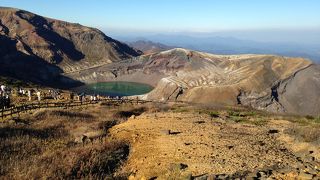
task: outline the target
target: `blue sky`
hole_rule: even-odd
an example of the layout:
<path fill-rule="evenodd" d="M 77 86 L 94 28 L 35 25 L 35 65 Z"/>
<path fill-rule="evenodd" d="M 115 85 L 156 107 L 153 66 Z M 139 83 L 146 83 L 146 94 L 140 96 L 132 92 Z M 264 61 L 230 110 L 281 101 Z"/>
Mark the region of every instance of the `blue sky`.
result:
<path fill-rule="evenodd" d="M 31 11 L 41 15 L 78 23 L 99 28 L 128 31 L 175 32 L 179 31 L 186 32 L 203 32 L 244 30 L 271 29 L 313 29 L 320 28 L 320 0 L 44 0 L 0 0 L 0 5 L 19 8 Z"/>

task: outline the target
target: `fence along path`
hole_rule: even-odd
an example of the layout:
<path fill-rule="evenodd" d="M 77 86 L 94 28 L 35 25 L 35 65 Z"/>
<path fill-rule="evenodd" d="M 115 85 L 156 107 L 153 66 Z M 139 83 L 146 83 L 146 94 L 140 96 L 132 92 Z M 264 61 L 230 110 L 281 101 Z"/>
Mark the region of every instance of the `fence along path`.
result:
<path fill-rule="evenodd" d="M 4 109 L 0 109 L 0 117 L 2 120 L 7 117 L 12 117 L 16 115 L 20 116 L 20 113 L 25 113 L 32 110 L 42 109 L 57 108 L 70 108 L 74 107 L 85 106 L 100 103 L 98 102 L 106 103 L 112 105 L 118 104 L 133 103 L 141 104 L 146 103 L 151 101 L 140 100 L 126 99 L 103 99 L 105 100 L 91 101 L 86 101 L 82 102 L 78 101 L 68 102 L 43 102 L 27 104 L 22 105 L 18 106 L 14 106 L 10 108 Z"/>

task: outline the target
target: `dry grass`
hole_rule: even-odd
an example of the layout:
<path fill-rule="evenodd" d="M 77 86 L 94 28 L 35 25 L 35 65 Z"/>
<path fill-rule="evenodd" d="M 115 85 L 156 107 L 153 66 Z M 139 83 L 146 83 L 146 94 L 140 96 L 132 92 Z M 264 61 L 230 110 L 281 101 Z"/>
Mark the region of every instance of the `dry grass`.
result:
<path fill-rule="evenodd" d="M 306 125 L 308 126 L 296 124 L 295 125 L 285 131 L 285 133 L 286 133 L 296 138 L 297 140 L 305 142 L 312 143 L 316 145 L 320 145 L 320 133 L 319 128 L 320 130 L 320 125 L 312 125 L 314 126 Z"/>
<path fill-rule="evenodd" d="M 10 123 L 0 124 L 0 179 L 38 179 L 42 178 L 63 179 L 102 179 L 127 178 L 125 177 L 115 177 L 114 175 L 124 162 L 129 154 L 129 146 L 127 142 L 117 140 L 108 136 L 108 132 L 110 128 L 126 120 L 133 115 L 138 116 L 144 113 L 149 112 L 153 113 L 170 111 L 176 113 L 193 112 L 200 114 L 205 114 L 212 119 L 221 118 L 230 122 L 241 123 L 249 123 L 257 125 L 264 125 L 271 116 L 256 111 L 212 108 L 203 109 L 199 107 L 179 105 L 173 106 L 162 104 L 148 104 L 141 106 L 135 106 L 130 105 L 114 106 L 103 105 L 99 106 L 91 106 L 78 109 L 68 110 L 54 109 L 56 110 L 41 110 L 36 112 L 32 115 L 27 115 Z M 295 123 L 297 124 L 286 132 L 304 141 L 320 144 L 320 139 L 319 124 L 312 126 L 304 126 L 300 123 Z M 82 144 L 75 143 L 75 135 L 93 131 L 102 131 L 106 134 Z M 305 121 L 317 121 L 317 119 L 304 118 Z"/>
<path fill-rule="evenodd" d="M 147 108 L 143 107 L 138 107 L 140 108 L 135 108 L 127 110 L 122 110 L 115 113 L 114 113 L 113 117 L 116 119 L 126 119 L 134 115 L 134 116 L 138 116 L 142 114 L 142 113 L 147 111 Z"/>
<path fill-rule="evenodd" d="M 75 143 L 74 134 L 78 129 L 89 128 L 92 130 L 101 130 L 107 132 L 109 128 L 117 124 L 118 120 L 113 117 L 115 113 L 119 111 L 118 109 L 109 109 L 101 107 L 90 107 L 80 110 L 73 110 L 73 112 L 62 110 L 42 110 L 37 112 L 33 115 L 27 116 L 15 121 L 15 123 L 0 124 L 0 178 L 11 179 L 32 179 L 36 178 L 71 179 L 79 178 L 94 179 L 114 178 L 113 174 L 126 158 L 129 152 L 129 148 L 128 143 L 112 139 L 106 136 L 95 139 L 88 143 L 82 144 Z"/>

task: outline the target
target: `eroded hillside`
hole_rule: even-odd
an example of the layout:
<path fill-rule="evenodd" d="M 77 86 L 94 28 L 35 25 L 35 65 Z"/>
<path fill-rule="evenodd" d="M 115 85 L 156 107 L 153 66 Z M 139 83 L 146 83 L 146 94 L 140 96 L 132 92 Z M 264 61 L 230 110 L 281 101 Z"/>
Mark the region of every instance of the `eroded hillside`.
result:
<path fill-rule="evenodd" d="M 42 82 L 47 81 L 59 75 L 63 72 L 69 72 L 98 65 L 110 63 L 140 55 L 137 51 L 122 43 L 107 36 L 97 29 L 86 27 L 81 25 L 43 17 L 26 11 L 9 8 L 0 8 L 0 35 L 1 47 L 0 52 L 1 62 L 1 75 L 9 76 L 21 79 L 29 78 L 29 80 Z"/>
<path fill-rule="evenodd" d="M 307 114 L 317 115 L 320 111 L 318 101 L 320 86 L 318 79 L 320 78 L 319 69 L 318 65 L 313 65 L 311 61 L 301 58 L 295 58 L 270 55 L 217 55 L 182 49 L 178 48 L 164 52 L 141 56 L 133 59 L 110 64 L 93 68 L 75 73 L 65 74 L 69 77 L 87 83 L 107 81 L 131 81 L 145 83 L 155 86 L 153 91 L 143 96 L 142 98 L 151 100 L 162 101 L 180 101 L 207 104 L 232 105 L 243 105 L 273 112 Z M 313 97 L 312 101 L 304 97 Z"/>

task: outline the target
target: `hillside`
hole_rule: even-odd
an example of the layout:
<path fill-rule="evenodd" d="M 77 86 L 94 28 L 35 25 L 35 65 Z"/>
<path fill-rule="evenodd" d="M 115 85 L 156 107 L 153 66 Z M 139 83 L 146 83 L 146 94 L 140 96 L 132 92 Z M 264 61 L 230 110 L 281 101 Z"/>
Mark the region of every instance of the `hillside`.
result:
<path fill-rule="evenodd" d="M 311 63 L 311 61 L 301 58 L 294 58 L 270 55 L 217 55 L 182 49 L 179 48 L 149 55 L 145 55 L 130 61 L 123 61 L 94 68 L 76 73 L 65 74 L 69 77 L 85 83 L 104 81 L 130 81 L 150 84 L 156 88 L 148 94 L 142 97 L 149 100 L 166 101 L 182 101 L 196 103 L 227 106 L 240 105 L 252 107 L 258 109 L 274 112 L 318 115 L 320 113 L 318 96 L 320 92 L 318 66 Z M 311 100 L 305 97 L 312 97 Z"/>
<path fill-rule="evenodd" d="M 124 44 L 107 36 L 97 29 L 86 27 L 81 25 L 43 17 L 23 10 L 8 8 L 0 8 L 0 54 L 1 62 L 0 71 L 2 76 L 7 76 L 25 80 L 48 84 L 48 81 L 54 79 L 60 79 L 60 74 L 64 72 L 69 72 L 98 65 L 105 64 L 140 55 L 139 52 Z"/>
<path fill-rule="evenodd" d="M 217 109 L 204 106 L 197 106 L 180 103 L 172 104 L 155 103 L 137 104 L 114 104 L 110 101 L 105 101 L 98 104 L 83 107 L 63 109 L 44 109 L 22 113 L 14 118 L 6 120 L 0 124 L 0 163 L 2 167 L 0 171 L 0 179 L 114 179 L 268 179 L 319 179 L 320 173 L 319 163 L 320 153 L 319 145 L 320 141 L 319 118 L 312 119 L 303 117 L 279 116 L 251 110 L 235 108 Z"/>
<path fill-rule="evenodd" d="M 138 41 L 128 43 L 130 46 L 135 48 L 136 49 L 140 50 L 146 54 L 159 53 L 159 52 L 168 50 L 173 48 L 173 47 L 165 45 L 160 43 L 156 43 L 151 41 L 138 40 Z"/>

